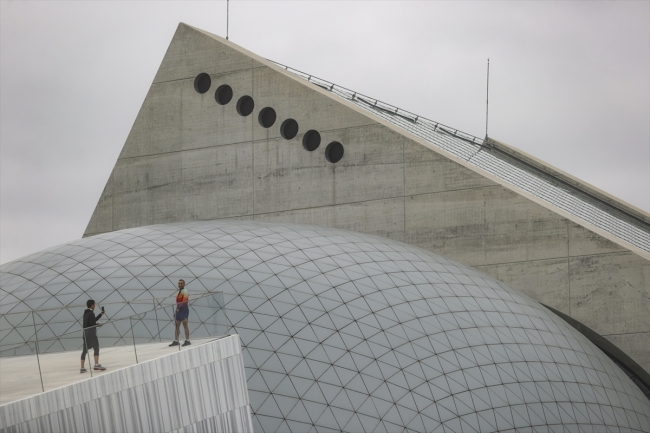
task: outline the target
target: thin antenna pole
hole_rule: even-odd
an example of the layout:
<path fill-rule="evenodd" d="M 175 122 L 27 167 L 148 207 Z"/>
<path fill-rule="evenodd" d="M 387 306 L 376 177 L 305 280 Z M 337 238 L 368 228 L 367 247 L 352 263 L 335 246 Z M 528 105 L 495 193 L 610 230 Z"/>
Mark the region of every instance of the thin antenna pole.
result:
<path fill-rule="evenodd" d="M 228 41 L 229 37 L 229 0 L 227 0 L 227 33 L 226 38 Z"/>
<path fill-rule="evenodd" d="M 487 82 L 486 103 L 486 141 L 488 137 L 488 124 L 489 104 L 489 57 L 487 60 Z"/>

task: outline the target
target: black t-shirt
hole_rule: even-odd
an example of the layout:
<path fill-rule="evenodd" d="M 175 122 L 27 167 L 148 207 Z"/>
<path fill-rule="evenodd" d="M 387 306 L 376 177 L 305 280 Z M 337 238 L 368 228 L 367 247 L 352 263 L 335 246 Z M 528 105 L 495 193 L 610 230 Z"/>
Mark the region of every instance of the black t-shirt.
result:
<path fill-rule="evenodd" d="M 89 309 L 86 309 L 83 316 L 83 329 L 84 327 L 86 337 L 96 337 L 96 326 L 97 322 L 104 313 L 100 313 L 99 315 L 95 316 L 93 310 Z"/>

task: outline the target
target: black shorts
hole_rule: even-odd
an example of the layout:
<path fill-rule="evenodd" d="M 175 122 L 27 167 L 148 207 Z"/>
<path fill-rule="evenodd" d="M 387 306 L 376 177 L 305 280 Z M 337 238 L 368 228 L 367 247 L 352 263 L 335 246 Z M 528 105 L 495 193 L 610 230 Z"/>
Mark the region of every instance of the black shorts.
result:
<path fill-rule="evenodd" d="M 81 356 L 81 360 L 85 360 L 86 354 L 89 350 L 90 349 L 92 348 L 94 352 L 94 356 L 99 356 L 99 344 L 97 336 L 88 336 L 84 338 L 83 350 Z"/>

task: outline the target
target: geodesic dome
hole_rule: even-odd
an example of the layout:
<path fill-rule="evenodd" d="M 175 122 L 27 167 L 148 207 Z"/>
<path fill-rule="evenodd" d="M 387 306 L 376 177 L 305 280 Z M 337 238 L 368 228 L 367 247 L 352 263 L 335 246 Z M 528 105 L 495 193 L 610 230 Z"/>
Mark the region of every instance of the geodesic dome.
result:
<path fill-rule="evenodd" d="M 55 333 L 79 319 L 70 312 L 90 297 L 100 302 L 122 301 L 127 312 L 132 300 L 172 295 L 177 278 L 185 278 L 191 297 L 206 292 L 222 292 L 230 334 L 240 334 L 246 366 L 250 402 L 256 431 L 430 432 L 503 431 L 650 431 L 650 401 L 605 354 L 576 330 L 532 299 L 483 273 L 427 251 L 387 239 L 340 230 L 307 226 L 236 221 L 214 221 L 157 225 L 113 232 L 79 240 L 8 263 L 0 268 L 1 346 L 29 336 L 6 318 L 24 311 L 59 308 L 60 321 L 47 326 Z"/>

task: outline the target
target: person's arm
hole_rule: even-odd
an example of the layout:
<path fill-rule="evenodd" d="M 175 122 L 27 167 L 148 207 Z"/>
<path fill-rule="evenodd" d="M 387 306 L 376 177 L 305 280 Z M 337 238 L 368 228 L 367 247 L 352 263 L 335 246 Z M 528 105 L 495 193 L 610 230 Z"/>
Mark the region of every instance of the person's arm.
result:
<path fill-rule="evenodd" d="M 99 320 L 102 316 L 104 313 L 105 312 L 101 312 L 101 313 L 97 315 L 94 319 L 96 325 L 97 320 Z"/>

